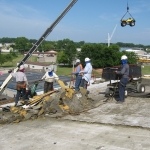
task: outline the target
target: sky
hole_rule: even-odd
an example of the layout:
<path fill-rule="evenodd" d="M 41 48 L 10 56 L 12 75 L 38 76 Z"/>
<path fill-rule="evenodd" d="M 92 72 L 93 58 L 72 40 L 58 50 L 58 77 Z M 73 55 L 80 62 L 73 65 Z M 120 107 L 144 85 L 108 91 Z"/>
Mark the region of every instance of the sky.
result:
<path fill-rule="evenodd" d="M 108 43 L 108 33 L 113 36 L 110 41 L 112 43 L 122 42 L 125 43 L 132 43 L 137 44 L 150 45 L 150 18 L 149 20 L 150 12 L 150 0 L 78 0 L 75 4 L 56 26 L 46 39 L 53 41 L 62 40 L 67 38 L 75 42 L 83 41 L 93 43 Z M 29 39 L 39 39 L 46 30 L 57 18 L 69 4 L 73 0 L 0 0 L 0 38 L 7 37 L 14 38 L 21 37 L 25 37 Z M 120 22 L 121 19 L 127 10 L 127 2 L 128 4 L 130 13 L 136 21 L 135 26 L 131 27 L 128 25 L 124 27 L 121 27 Z M 128 13 L 123 19 L 127 19 L 130 17 Z"/>

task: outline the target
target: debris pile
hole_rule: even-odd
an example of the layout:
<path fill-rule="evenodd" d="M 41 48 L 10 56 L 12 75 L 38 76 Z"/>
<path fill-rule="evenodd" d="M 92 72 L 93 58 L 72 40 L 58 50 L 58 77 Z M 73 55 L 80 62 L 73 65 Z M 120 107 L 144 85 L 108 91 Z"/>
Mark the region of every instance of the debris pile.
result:
<path fill-rule="evenodd" d="M 72 114 L 76 115 L 84 111 L 94 108 L 97 102 L 92 99 L 88 97 L 86 89 L 80 88 L 80 92 L 78 92 L 76 93 L 73 88 L 66 87 L 64 83 L 60 80 L 58 81 L 61 87 L 61 89 L 57 91 L 51 91 L 41 95 L 37 96 L 35 96 L 31 99 L 25 103 L 22 100 L 22 105 L 16 107 L 12 106 L 7 106 L 2 109 L 3 110 L 0 119 L 0 124 L 10 123 L 14 122 L 18 122 L 30 119 L 35 119 L 39 117 L 40 116 L 48 114 L 53 116 L 55 114 L 56 117 L 58 113 L 60 117 L 68 114 Z"/>

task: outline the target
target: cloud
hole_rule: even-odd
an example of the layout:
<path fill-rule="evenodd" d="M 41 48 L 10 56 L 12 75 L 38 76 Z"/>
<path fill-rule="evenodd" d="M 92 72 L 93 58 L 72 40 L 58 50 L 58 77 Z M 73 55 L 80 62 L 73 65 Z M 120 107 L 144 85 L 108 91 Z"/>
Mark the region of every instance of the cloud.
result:
<path fill-rule="evenodd" d="M 24 4 L 18 3 L 7 3 L 3 1 L 1 2 L 0 3 L 0 14 L 3 14 L 4 16 L 6 15 L 14 17 L 23 18 L 40 18 L 44 19 L 44 16 L 40 14 L 42 13 L 40 12 L 36 9 L 35 9 L 32 7 Z"/>
<path fill-rule="evenodd" d="M 13 16 L 22 16 L 21 13 L 18 12 L 14 5 L 5 4 L 4 2 L 0 2 L 0 12 L 1 14 L 5 14 Z"/>

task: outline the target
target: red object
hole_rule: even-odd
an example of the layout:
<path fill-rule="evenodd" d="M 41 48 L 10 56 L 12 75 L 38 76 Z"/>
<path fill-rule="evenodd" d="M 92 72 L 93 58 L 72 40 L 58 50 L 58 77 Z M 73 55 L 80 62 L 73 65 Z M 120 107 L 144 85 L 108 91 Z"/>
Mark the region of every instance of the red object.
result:
<path fill-rule="evenodd" d="M 88 85 L 86 86 L 90 86 L 90 82 L 86 84 Z"/>
<path fill-rule="evenodd" d="M 54 91 L 54 89 L 53 87 L 51 91 Z"/>
<path fill-rule="evenodd" d="M 20 72 L 24 72 L 25 69 L 21 69 L 23 70 L 19 70 Z"/>

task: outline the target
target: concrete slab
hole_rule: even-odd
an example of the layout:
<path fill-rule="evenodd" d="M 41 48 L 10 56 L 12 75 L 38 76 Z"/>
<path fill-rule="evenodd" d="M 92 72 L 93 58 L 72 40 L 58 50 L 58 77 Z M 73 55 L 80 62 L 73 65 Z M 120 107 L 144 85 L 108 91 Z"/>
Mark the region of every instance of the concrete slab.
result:
<path fill-rule="evenodd" d="M 0 141 L 1 149 L 4 150 L 42 150 L 40 149 L 47 150 L 149 150 L 150 145 L 149 140 L 150 142 L 150 131 L 145 129 L 137 128 L 130 128 L 111 126 L 81 122 L 68 121 L 60 119 L 45 118 L 41 118 L 33 121 L 28 121 L 17 124 L 13 124 L 1 126 L 0 127 L 1 132 L 0 133 L 1 140 Z"/>

